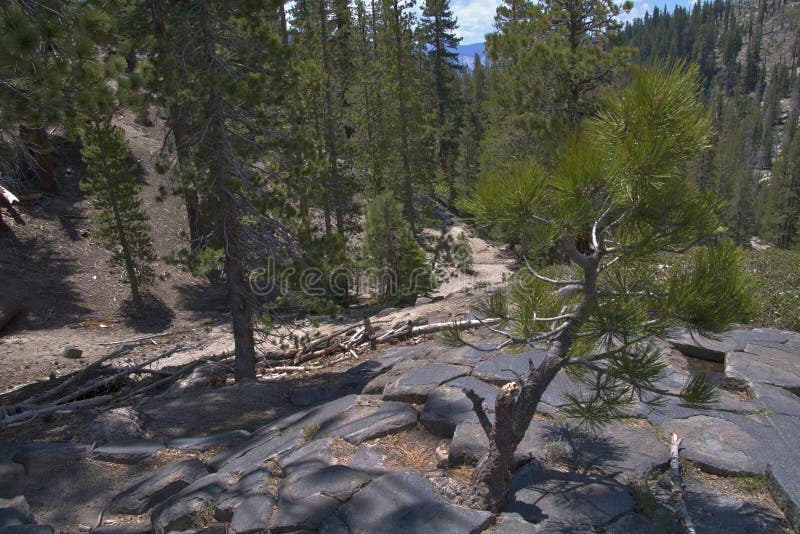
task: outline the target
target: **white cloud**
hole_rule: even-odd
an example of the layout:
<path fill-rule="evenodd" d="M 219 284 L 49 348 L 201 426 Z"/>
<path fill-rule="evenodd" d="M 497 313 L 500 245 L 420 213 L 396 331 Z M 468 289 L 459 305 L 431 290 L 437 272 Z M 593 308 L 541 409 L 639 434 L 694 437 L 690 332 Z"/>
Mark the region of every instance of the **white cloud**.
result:
<path fill-rule="evenodd" d="M 496 8 L 501 2 L 498 0 L 454 0 L 451 4 L 451 8 L 459 23 L 458 35 L 463 38 L 462 44 L 470 44 L 483 42 L 485 34 L 493 31 L 493 25 Z"/>

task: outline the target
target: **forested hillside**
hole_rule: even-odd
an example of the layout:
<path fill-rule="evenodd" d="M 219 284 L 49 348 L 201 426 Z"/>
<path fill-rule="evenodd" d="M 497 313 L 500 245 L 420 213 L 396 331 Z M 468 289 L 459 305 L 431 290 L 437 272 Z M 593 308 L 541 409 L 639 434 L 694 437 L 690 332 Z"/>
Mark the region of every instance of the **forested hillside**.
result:
<path fill-rule="evenodd" d="M 800 3 L 787 1 L 731 2 L 718 1 L 696 5 L 692 8 L 676 7 L 672 13 L 655 9 L 642 20 L 626 25 L 623 34 L 625 42 L 638 48 L 636 60 L 644 65 L 670 58 L 679 58 L 695 62 L 701 69 L 707 103 L 711 108 L 717 133 L 713 150 L 708 152 L 690 168 L 690 174 L 701 188 L 715 194 L 724 204 L 721 208 L 722 219 L 736 243 L 747 243 L 752 236 L 758 236 L 782 248 L 793 248 L 800 238 L 797 227 L 800 220 L 800 159 L 800 140 L 797 135 L 800 88 L 798 69 L 800 58 Z"/>
<path fill-rule="evenodd" d="M 482 236 L 507 246 L 517 260 L 549 268 L 570 262 L 562 241 L 573 230 L 579 253 L 598 250 L 582 220 L 580 232 L 565 222 L 583 205 L 585 215 L 612 201 L 602 172 L 631 178 L 634 167 L 610 169 L 597 150 L 623 150 L 598 133 L 625 102 L 614 101 L 633 80 L 664 76 L 680 90 L 687 110 L 696 86 L 670 78 L 678 71 L 698 83 L 714 129 L 709 138 L 699 130 L 689 146 L 662 161 L 668 142 L 658 136 L 682 120 L 680 109 L 662 110 L 671 123 L 636 124 L 651 135 L 617 164 L 645 158 L 636 172 L 651 185 L 676 177 L 698 189 L 675 189 L 674 195 L 686 195 L 683 212 L 661 217 L 664 226 L 677 225 L 669 238 L 695 236 L 680 252 L 727 237 L 747 246 L 754 235 L 785 249 L 798 242 L 800 178 L 798 174 L 798 2 L 710 2 L 668 13 L 658 10 L 623 27 L 618 18 L 633 6 L 605 0 L 582 2 L 506 0 L 497 8 L 493 31 L 486 36 L 486 54 L 467 65 L 458 56 L 458 22 L 448 0 L 424 0 L 420 6 L 397 0 L 301 0 L 293 3 L 229 1 L 109 0 L 92 3 L 12 0 L 0 8 L 0 167 L 7 234 L 25 222 L 24 198 L 85 200 L 91 205 L 93 245 L 130 289 L 129 310 L 142 310 L 154 287 L 166 287 L 174 265 L 227 288 L 240 378 L 254 375 L 255 331 L 270 335 L 274 319 L 346 309 L 355 302 L 412 303 L 454 272 L 469 272 L 472 252 L 467 237 L 447 230 L 455 212 Z M 168 242 L 152 229 L 151 197 L 183 205 L 180 211 L 169 208 L 182 243 Z M 123 129 L 126 113 L 160 142 L 135 165 Z M 550 219 L 537 215 L 559 187 L 575 188 L 575 195 Z M 30 227 L 25 241 L 8 241 L 22 253 L 36 242 Z M 152 169 L 163 175 L 157 187 L 141 179 Z M 679 229 L 681 216 L 698 224 Z"/>

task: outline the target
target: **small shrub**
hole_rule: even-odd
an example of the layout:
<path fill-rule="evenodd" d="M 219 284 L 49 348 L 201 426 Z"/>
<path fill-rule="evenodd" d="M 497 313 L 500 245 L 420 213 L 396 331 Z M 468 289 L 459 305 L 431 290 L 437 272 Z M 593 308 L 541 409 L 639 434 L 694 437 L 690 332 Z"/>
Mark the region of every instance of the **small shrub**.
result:
<path fill-rule="evenodd" d="M 315 423 L 304 425 L 303 430 L 304 439 L 309 440 L 315 436 L 319 430 L 319 425 Z"/>
<path fill-rule="evenodd" d="M 474 258 L 472 249 L 468 238 L 464 232 L 461 232 L 454 241 L 451 250 L 451 256 L 456 267 L 461 271 L 465 273 L 470 274 L 474 272 Z"/>

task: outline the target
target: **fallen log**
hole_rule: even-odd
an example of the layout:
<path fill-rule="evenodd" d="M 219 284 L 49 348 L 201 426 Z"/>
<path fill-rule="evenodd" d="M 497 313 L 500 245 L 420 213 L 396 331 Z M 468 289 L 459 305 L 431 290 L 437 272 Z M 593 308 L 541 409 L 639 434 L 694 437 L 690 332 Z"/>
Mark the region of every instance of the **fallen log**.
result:
<path fill-rule="evenodd" d="M 113 396 L 109 395 L 105 395 L 58 405 L 49 405 L 25 411 L 17 414 L 7 415 L 0 421 L 0 429 L 4 429 L 16 427 L 26 424 L 38 416 L 54 412 L 68 412 L 104 404 L 113 400 Z"/>
<path fill-rule="evenodd" d="M 671 436 L 670 458 L 671 480 L 671 489 L 673 504 L 675 507 L 678 519 L 686 534 L 696 534 L 696 529 L 685 502 L 681 479 L 679 454 L 680 446 L 682 440 L 674 432 Z"/>

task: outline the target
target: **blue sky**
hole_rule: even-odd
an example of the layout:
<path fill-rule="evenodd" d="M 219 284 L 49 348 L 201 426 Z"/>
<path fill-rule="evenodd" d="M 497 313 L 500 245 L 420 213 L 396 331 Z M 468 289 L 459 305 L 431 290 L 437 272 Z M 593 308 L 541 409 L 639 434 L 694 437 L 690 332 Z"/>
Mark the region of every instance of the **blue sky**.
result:
<path fill-rule="evenodd" d="M 485 34 L 492 31 L 495 11 L 496 7 L 500 4 L 501 0 L 451 0 L 451 7 L 458 20 L 460 28 L 459 33 L 463 39 L 462 44 L 470 44 L 482 42 Z M 692 0 L 654 0 L 640 1 L 634 0 L 634 8 L 631 13 L 622 18 L 623 21 L 643 16 L 646 11 L 650 11 L 655 6 L 662 8 L 665 4 L 670 11 L 676 4 L 683 5 L 689 5 L 693 4 Z"/>

